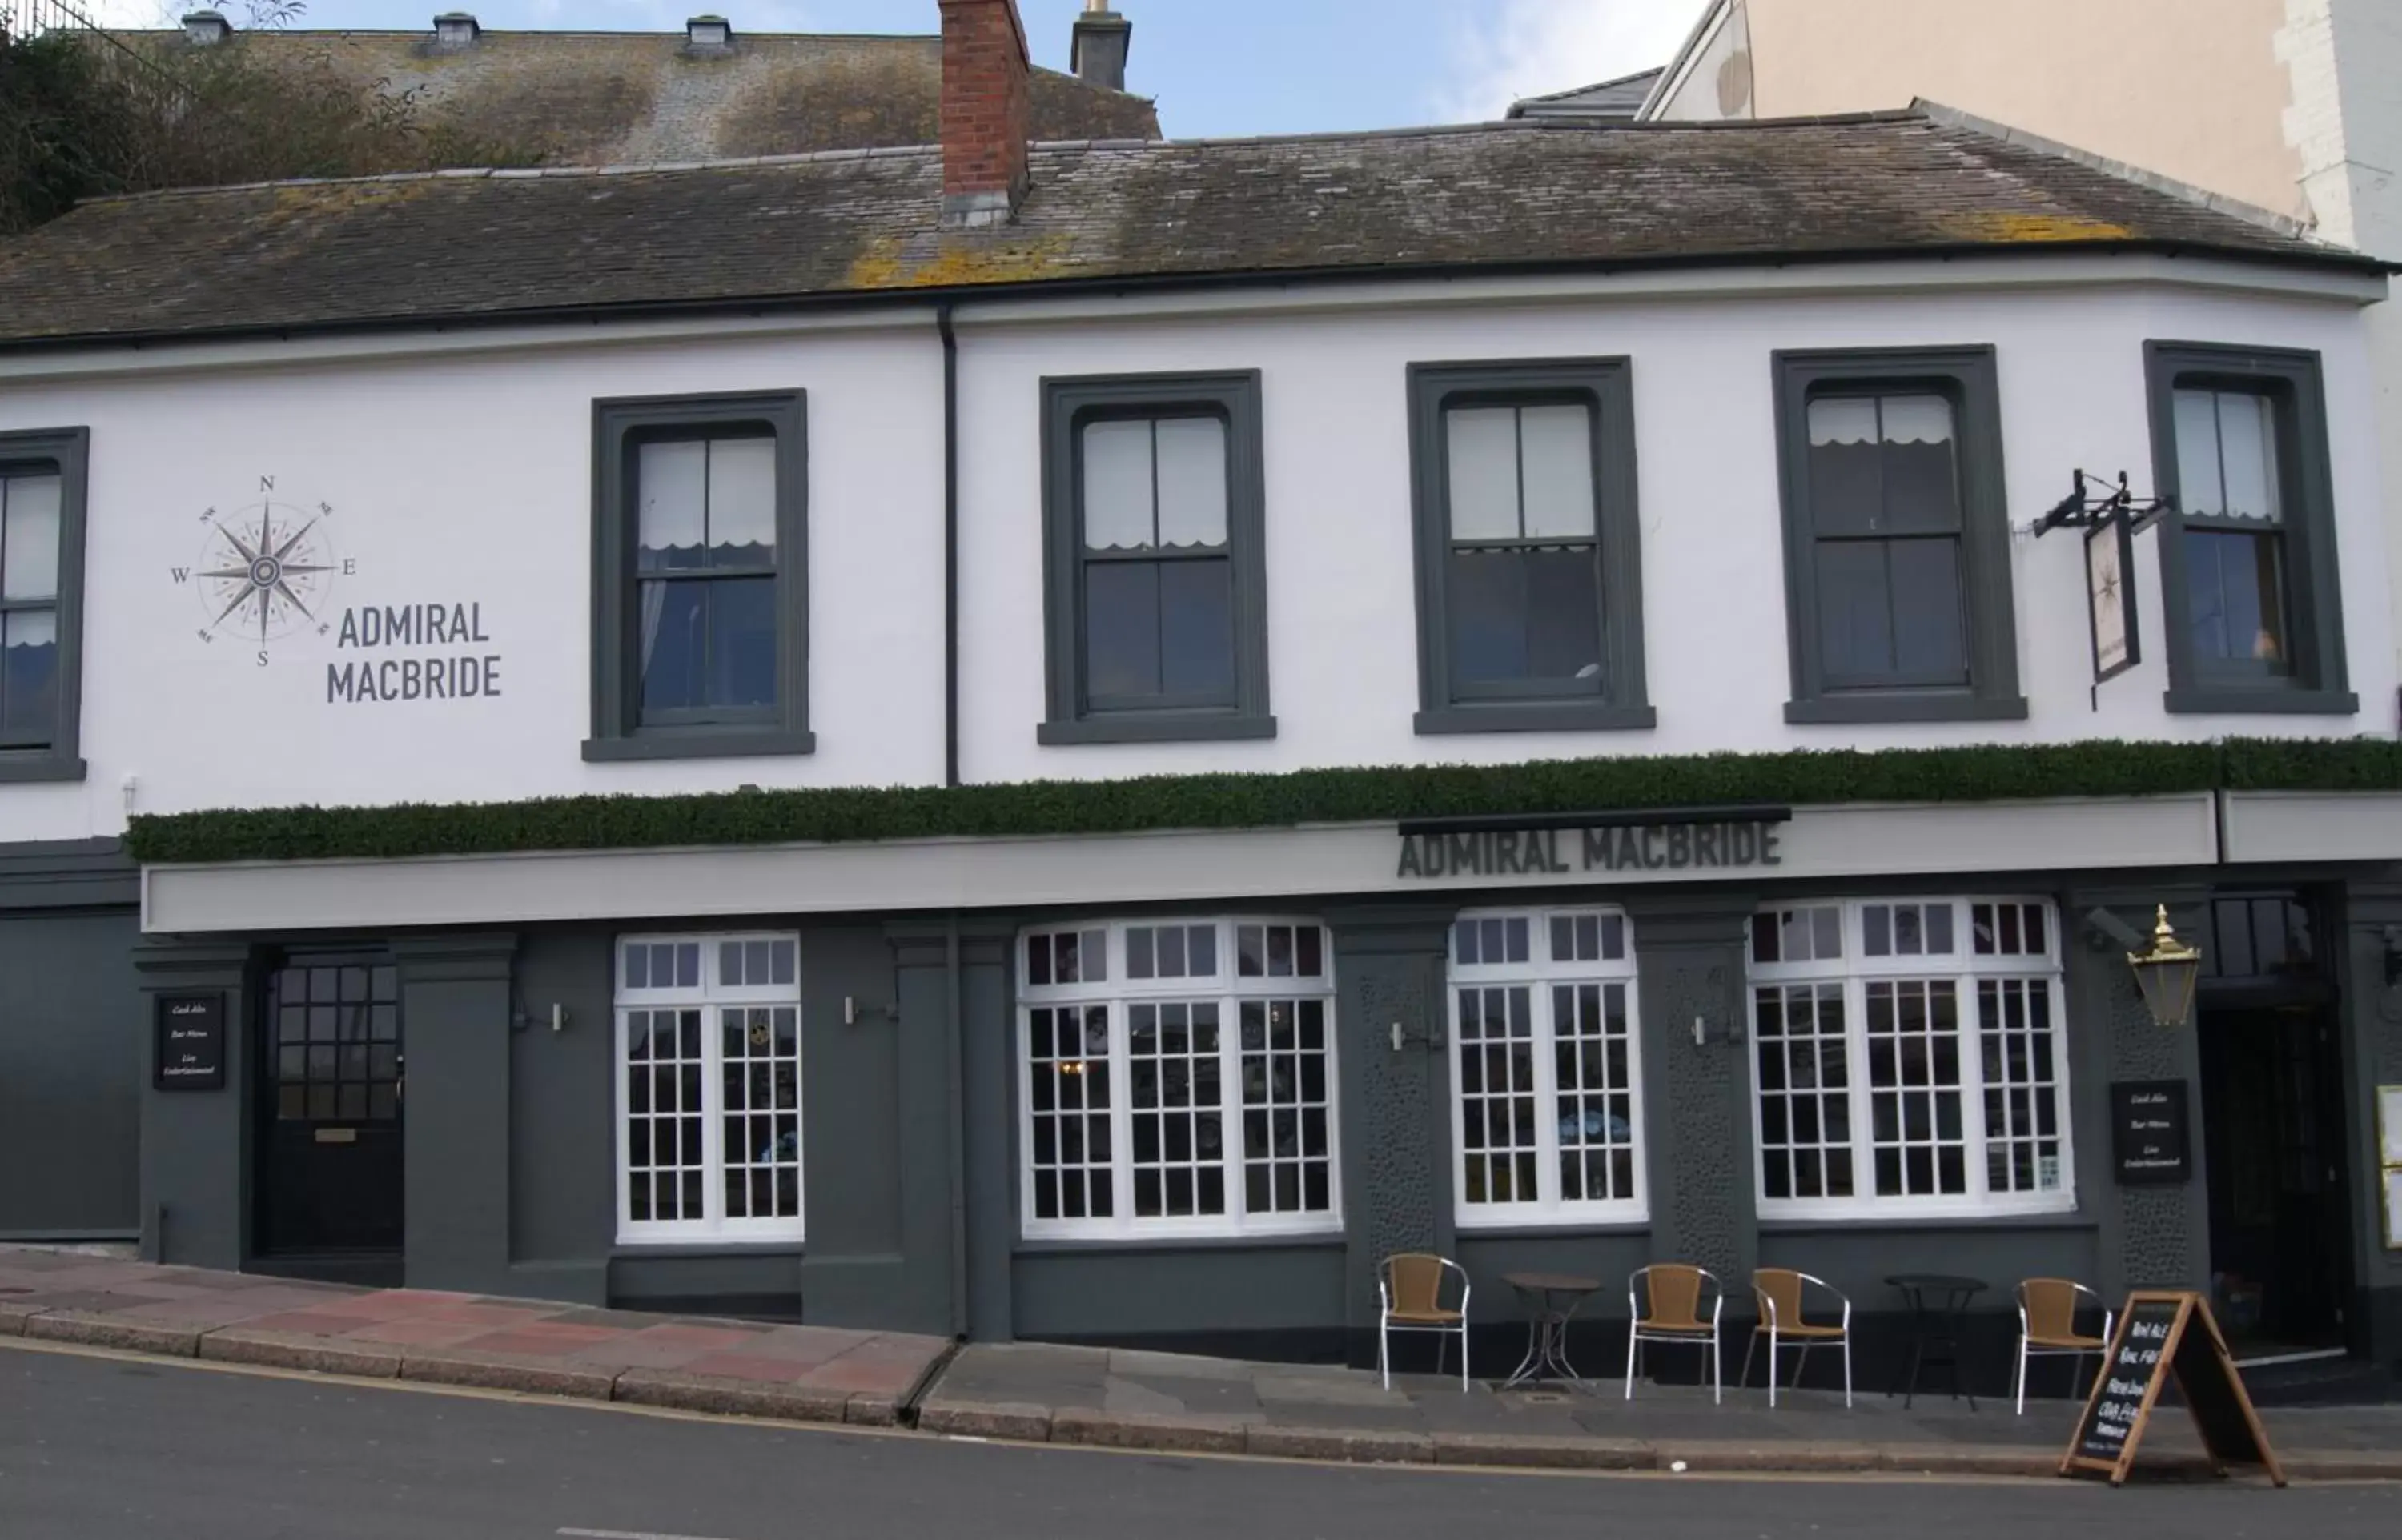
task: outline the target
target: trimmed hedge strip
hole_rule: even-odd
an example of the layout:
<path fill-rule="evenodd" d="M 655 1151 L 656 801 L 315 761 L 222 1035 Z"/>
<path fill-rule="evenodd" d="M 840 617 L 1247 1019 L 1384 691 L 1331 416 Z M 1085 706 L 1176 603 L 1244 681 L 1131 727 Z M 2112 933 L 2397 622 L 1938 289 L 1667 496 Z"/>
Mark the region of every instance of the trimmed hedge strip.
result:
<path fill-rule="evenodd" d="M 1602 758 L 1484 766 L 1373 767 L 933 788 L 795 790 L 656 797 L 588 796 L 500 804 L 207 811 L 132 818 L 126 847 L 143 864 L 341 859 L 973 836 L 1106 833 L 1159 829 L 1230 829 L 1508 813 L 1557 813 L 1735 803 L 1962 802 L 2074 796 L 2125 796 L 2215 790 L 2402 791 L 2402 743 L 2363 738 L 2340 740 L 2237 740 L 2188 744 L 2105 740 L 2060 745 L 1995 745 L 1885 751 L 1824 750 L 1650 758 Z"/>

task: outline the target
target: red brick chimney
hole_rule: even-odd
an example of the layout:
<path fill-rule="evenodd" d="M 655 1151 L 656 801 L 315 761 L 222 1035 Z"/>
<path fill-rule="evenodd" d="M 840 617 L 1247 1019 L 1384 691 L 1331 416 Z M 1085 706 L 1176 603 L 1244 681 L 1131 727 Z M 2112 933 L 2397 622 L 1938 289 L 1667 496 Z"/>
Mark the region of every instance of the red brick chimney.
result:
<path fill-rule="evenodd" d="M 973 227 L 1005 223 L 1012 218 L 1028 185 L 1029 53 L 1015 0 L 940 0 L 942 29 L 941 130 L 945 176 L 941 223 L 947 227 Z"/>

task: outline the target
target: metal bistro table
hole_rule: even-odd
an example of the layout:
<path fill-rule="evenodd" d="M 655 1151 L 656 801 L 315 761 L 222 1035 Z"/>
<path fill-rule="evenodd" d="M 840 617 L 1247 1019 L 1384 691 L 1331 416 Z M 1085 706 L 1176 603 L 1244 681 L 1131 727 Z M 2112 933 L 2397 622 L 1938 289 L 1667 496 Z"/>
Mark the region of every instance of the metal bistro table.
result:
<path fill-rule="evenodd" d="M 1936 1274 L 1905 1274 L 1887 1277 L 1884 1281 L 1903 1295 L 1911 1310 L 1912 1336 L 1911 1366 L 1903 1390 L 1905 1409 L 1910 1408 L 1926 1368 L 1945 1368 L 1953 1396 L 1967 1396 L 1971 1411 L 1977 1409 L 1975 1396 L 1963 1385 L 1960 1369 L 1967 1314 L 1973 1299 L 1990 1286 L 1984 1280 L 1966 1276 Z"/>
<path fill-rule="evenodd" d="M 1507 1390 L 1553 1378 L 1578 1384 L 1582 1383 L 1565 1355 L 1567 1326 L 1582 1301 L 1603 1288 L 1599 1280 L 1575 1275 L 1538 1272 L 1505 1273 L 1503 1281 L 1512 1287 L 1529 1313 L 1529 1341 L 1525 1358 L 1500 1388 Z"/>

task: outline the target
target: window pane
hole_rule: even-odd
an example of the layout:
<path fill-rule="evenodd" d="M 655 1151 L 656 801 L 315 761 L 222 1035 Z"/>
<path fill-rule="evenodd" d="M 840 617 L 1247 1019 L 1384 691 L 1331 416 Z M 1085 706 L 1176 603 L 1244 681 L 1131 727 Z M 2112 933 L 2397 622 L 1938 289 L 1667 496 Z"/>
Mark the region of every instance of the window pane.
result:
<path fill-rule="evenodd" d="M 1525 533 L 1528 538 L 1591 537 L 1595 529 L 1594 495 L 1590 412 L 1584 406 L 1528 406 L 1521 411 L 1525 502 Z"/>
<path fill-rule="evenodd" d="M 1914 682 L 1966 684 L 1968 681 L 1963 601 L 1957 542 L 1948 537 L 1893 541 L 1888 546 L 1892 590 L 1897 673 Z"/>
<path fill-rule="evenodd" d="M 1156 423 L 1159 542 L 1169 547 L 1222 546 L 1227 543 L 1227 459 L 1225 427 L 1217 418 L 1164 419 Z"/>
<path fill-rule="evenodd" d="M 1591 548 L 1529 551 L 1519 554 L 1525 566 L 1527 674 L 1534 679 L 1589 681 L 1596 690 L 1603 672 L 1600 654 L 1600 597 L 1595 554 Z"/>
<path fill-rule="evenodd" d="M 1884 508 L 1886 528 L 1913 530 L 1955 530 L 1961 526 L 1952 406 L 1939 395 L 1889 396 L 1882 400 Z"/>
<path fill-rule="evenodd" d="M 1527 677 L 1525 561 L 1521 553 L 1510 550 L 1466 551 L 1453 550 L 1445 598 L 1449 612 L 1454 677 L 1463 682 L 1517 680 Z"/>
<path fill-rule="evenodd" d="M 1829 680 L 1849 682 L 1887 679 L 1895 670 L 1895 652 L 1884 542 L 1819 542 L 1815 553 L 1822 670 Z"/>
<path fill-rule="evenodd" d="M 1093 550 L 1130 549 L 1151 546 L 1154 541 L 1152 427 L 1149 420 L 1110 421 L 1088 423 L 1083 431 L 1084 526 L 1085 546 Z"/>
<path fill-rule="evenodd" d="M 56 722 L 58 667 L 55 613 L 46 610 L 12 612 L 0 616 L 0 742 L 38 737 L 46 738 Z"/>
<path fill-rule="evenodd" d="M 642 707 L 645 713 L 706 706 L 708 583 L 687 580 L 644 582 L 641 586 L 641 669 L 642 683 Z"/>
<path fill-rule="evenodd" d="M 1088 562 L 1085 567 L 1086 690 L 1097 697 L 1154 694 L 1160 691 L 1160 564 L 1141 561 Z"/>
<path fill-rule="evenodd" d="M 1883 509 L 1882 465 L 1874 397 L 1823 397 L 1811 400 L 1807 408 L 1809 437 L 1808 465 L 1810 507 L 1814 527 L 1820 534 L 1874 530 Z"/>
<path fill-rule="evenodd" d="M 1517 413 L 1512 407 L 1454 409 L 1446 414 L 1451 533 L 1456 543 L 1483 539 L 1515 539 L 1520 533 L 1518 492 Z"/>
<path fill-rule="evenodd" d="M 2217 396 L 2219 434 L 2227 516 L 2276 521 L 2280 516 L 2274 404 L 2267 395 L 2241 392 L 2222 392 Z"/>
<path fill-rule="evenodd" d="M 2184 536 L 2188 563 L 2189 625 L 2193 648 L 2202 660 L 2233 663 L 2275 674 L 2287 673 L 2291 667 L 2287 642 L 2281 533 L 2188 529 Z"/>
<path fill-rule="evenodd" d="M 1223 559 L 1173 561 L 1161 564 L 1159 577 L 1161 686 L 1166 693 L 1233 695 L 1235 686 L 1231 562 Z"/>
<path fill-rule="evenodd" d="M 707 584 L 711 629 L 709 705 L 718 707 L 759 707 L 774 705 L 777 694 L 777 631 L 775 611 L 776 579 L 763 577 L 723 580 Z"/>
<path fill-rule="evenodd" d="M 776 441 L 771 437 L 716 440 L 709 446 L 708 524 L 710 565 L 750 567 L 773 565 L 776 546 Z"/>
<path fill-rule="evenodd" d="M 0 482 L 0 599 L 47 599 L 56 595 L 61 535 L 61 476 L 52 475 L 11 477 Z"/>
<path fill-rule="evenodd" d="M 2217 419 L 2214 393 L 2205 391 L 2177 390 L 2172 397 L 2182 512 L 2190 515 L 2216 516 L 2224 512 L 2225 502 L 2219 467 Z"/>
<path fill-rule="evenodd" d="M 639 571 L 698 568 L 704 564 L 705 514 L 709 445 L 704 441 L 644 442 L 637 449 L 636 485 Z"/>

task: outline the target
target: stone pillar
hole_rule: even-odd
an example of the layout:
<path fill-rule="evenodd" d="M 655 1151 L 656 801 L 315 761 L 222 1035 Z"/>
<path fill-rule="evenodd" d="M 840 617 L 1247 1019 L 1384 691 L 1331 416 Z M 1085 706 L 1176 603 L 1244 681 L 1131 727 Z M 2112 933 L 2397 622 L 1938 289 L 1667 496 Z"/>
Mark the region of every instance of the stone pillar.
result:
<path fill-rule="evenodd" d="M 2345 899 L 2341 968 L 2348 1098 L 2354 1132 L 2347 1147 L 2354 1176 L 2354 1303 L 2350 1313 L 2352 1346 L 2402 1373 L 2402 1252 L 2387 1245 L 2377 1096 L 2378 1087 L 2402 1085 L 2402 982 L 2388 983 L 2388 951 L 2402 944 L 2402 883 L 2353 884 Z"/>
<path fill-rule="evenodd" d="M 1719 1275 L 1728 1294 L 1731 1315 L 1748 1313 L 1750 1273 L 1757 1263 L 1756 1165 L 1752 1137 L 1749 1012 L 1745 983 L 1749 918 L 1759 906 L 1756 894 L 1637 891 L 1626 899 L 1638 964 L 1644 1148 L 1650 1203 L 1652 1259 L 1697 1264 Z"/>
<path fill-rule="evenodd" d="M 1332 932 L 1338 996 L 1341 1172 L 1346 1235 L 1346 1323 L 1356 1336 L 1375 1328 L 1376 1270 L 1382 1258 L 1399 1252 L 1453 1253 L 1453 1192 L 1447 1107 L 1449 1020 L 1444 983 L 1447 938 L 1457 904 L 1330 909 L 1323 915 Z"/>
<path fill-rule="evenodd" d="M 167 938 L 145 941 L 133 952 L 143 992 L 141 1139 L 141 1257 L 145 1260 L 223 1270 L 241 1269 L 250 1254 L 256 1069 L 255 1056 L 255 983 L 248 942 L 214 940 L 194 942 Z M 160 994 L 221 993 L 225 1001 L 225 1085 L 219 1090 L 162 1092 L 155 1089 L 156 1011 Z"/>
<path fill-rule="evenodd" d="M 406 938 L 393 944 L 402 998 L 405 1278 L 410 1287 L 480 1293 L 511 1293 L 512 995 L 517 937 L 512 932 L 463 932 Z"/>
<path fill-rule="evenodd" d="M 2154 1024 L 2125 958 L 2130 947 L 2092 927 L 2085 917 L 2098 907 L 2149 941 L 2163 903 L 2179 936 L 2190 943 L 2205 930 L 2208 891 L 2197 886 L 2086 889 L 2068 894 L 2063 918 L 2080 1209 L 2100 1218 L 2101 1293 L 2114 1302 L 2134 1288 L 2208 1289 L 2210 1281 L 2209 1206 L 2197 1024 L 2194 1014 L 2174 1028 Z M 2191 1178 L 2183 1184 L 2125 1187 L 2117 1183 L 2108 1121 L 2109 1085 L 2115 1081 L 2180 1079 L 2187 1084 L 2191 1140 Z"/>

